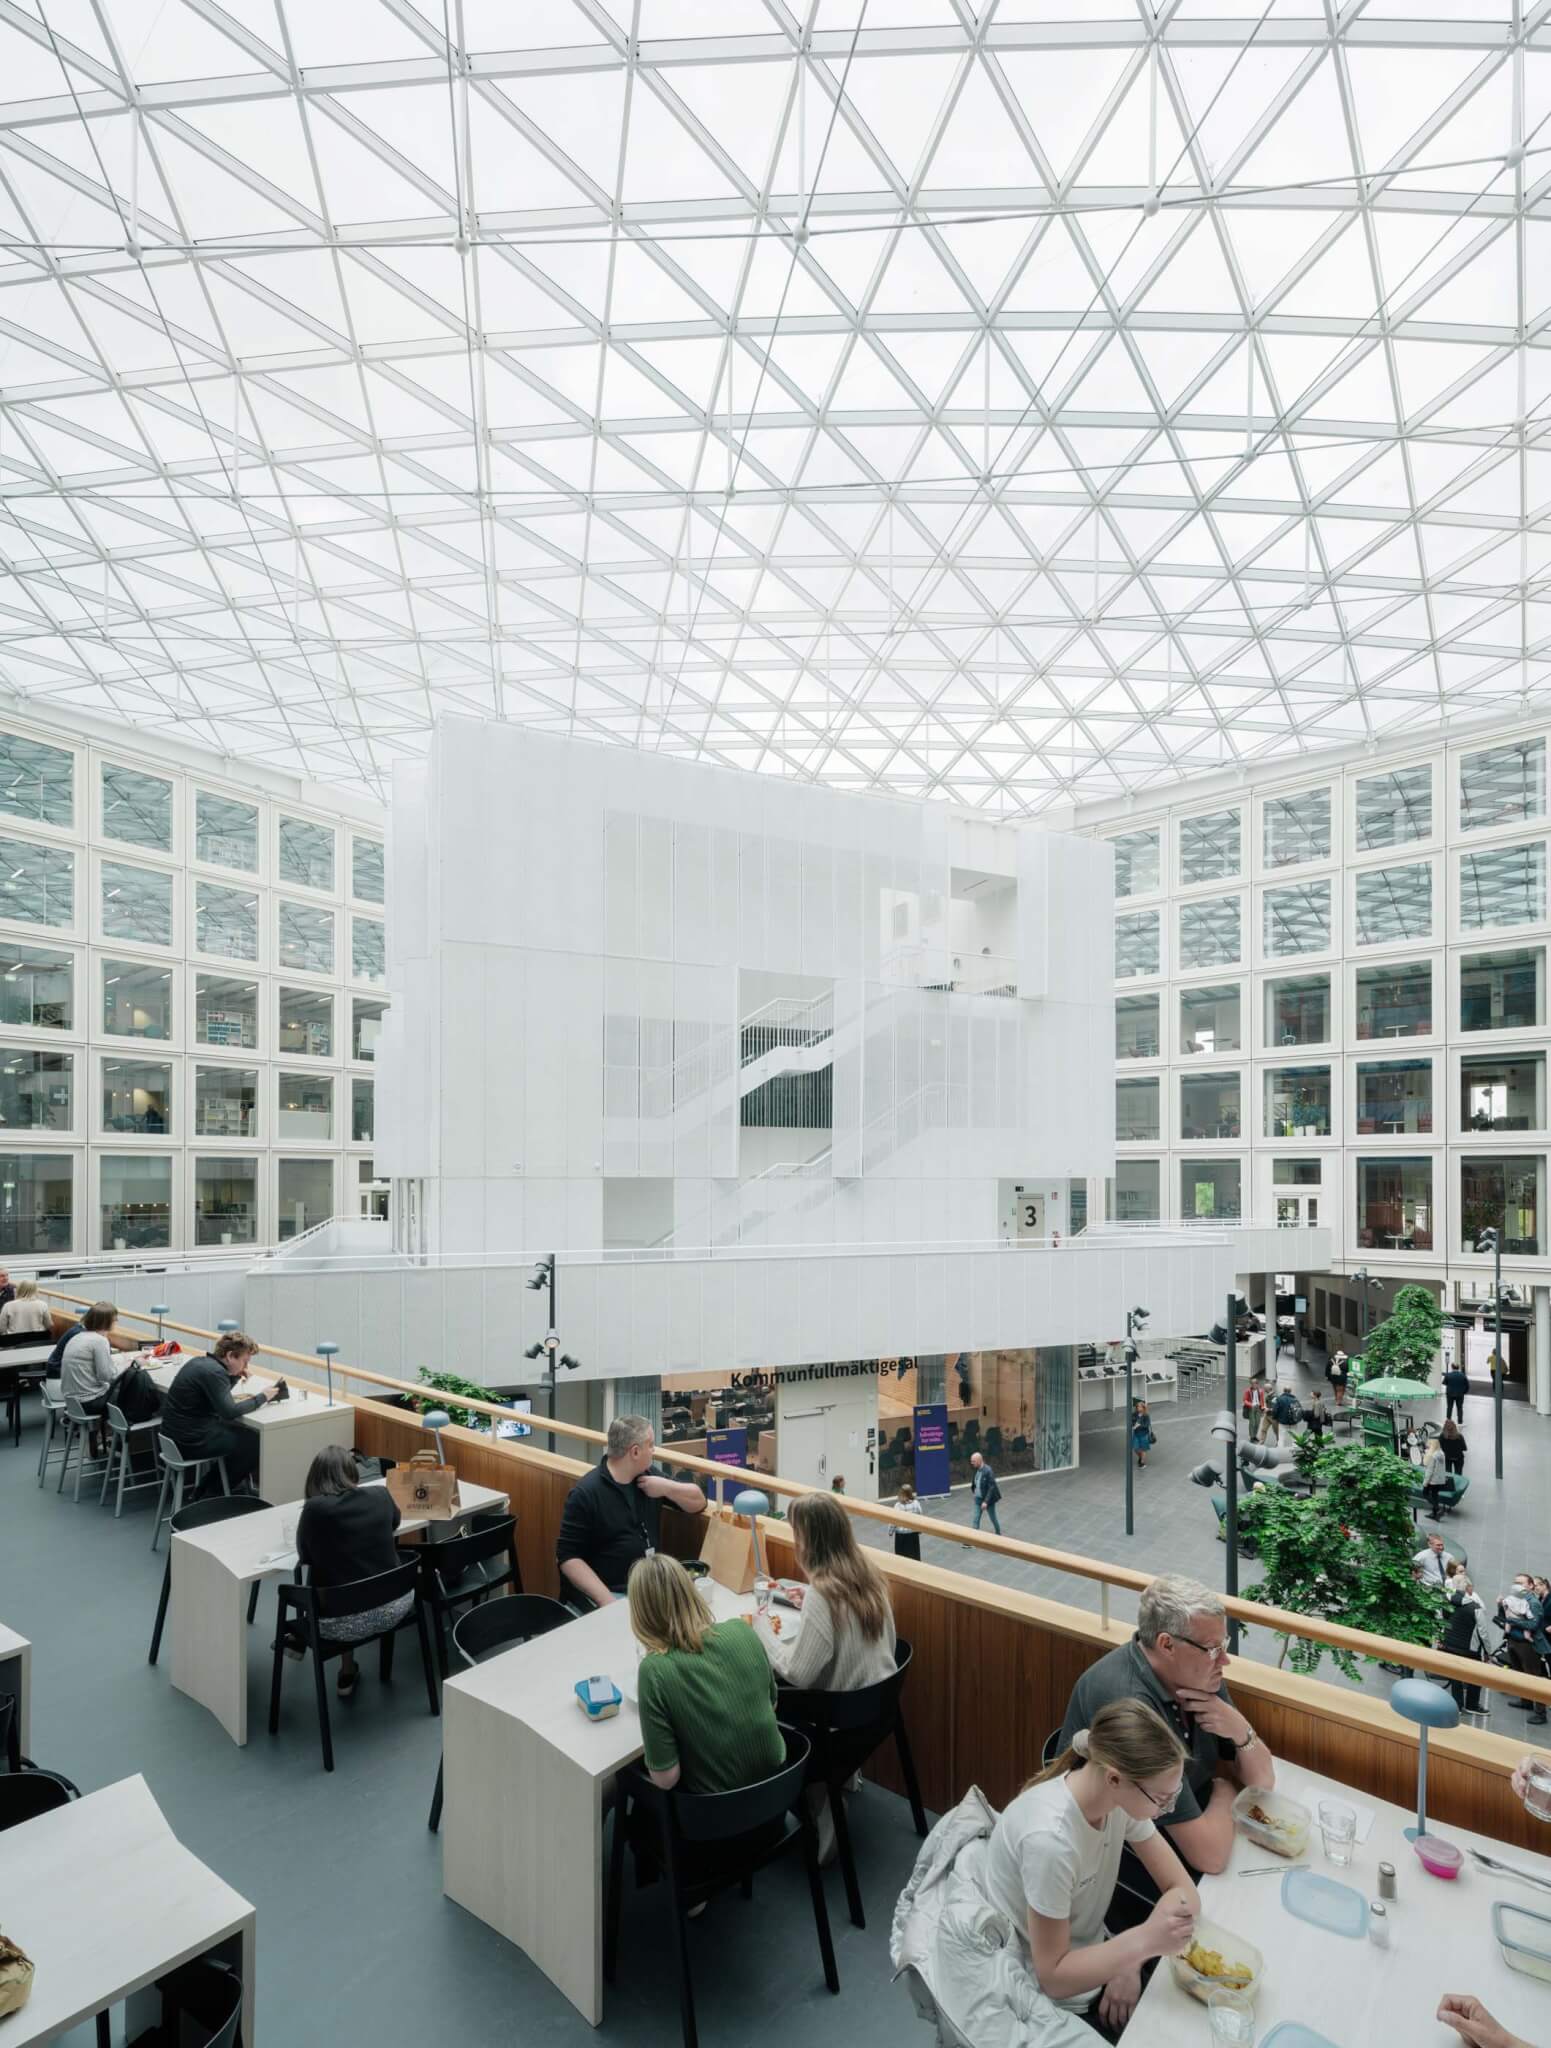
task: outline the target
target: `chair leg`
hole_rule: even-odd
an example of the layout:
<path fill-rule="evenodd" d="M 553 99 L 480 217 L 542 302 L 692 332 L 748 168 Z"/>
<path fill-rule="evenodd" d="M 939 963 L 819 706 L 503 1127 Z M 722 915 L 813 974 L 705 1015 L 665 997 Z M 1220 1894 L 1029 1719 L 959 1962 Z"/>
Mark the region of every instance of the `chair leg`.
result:
<path fill-rule="evenodd" d="M 834 1780 L 827 1789 L 838 1859 L 841 1865 L 851 1923 L 858 1928 L 864 1928 L 866 1923 L 852 1849 L 842 1781 Z"/>
<path fill-rule="evenodd" d="M 250 1589 L 247 1611 L 247 1625 L 252 1626 L 256 1616 L 259 1596 L 262 1582 L 256 1579 Z"/>
<path fill-rule="evenodd" d="M 276 1633 L 273 1654 L 272 1676 L 268 1728 L 272 1736 L 278 1734 L 285 1639 L 286 1641 L 287 1611 L 283 1604 L 277 1600 Z"/>
<path fill-rule="evenodd" d="M 443 1608 L 439 1601 L 432 1601 L 432 1611 L 438 1672 L 444 1682 L 449 1675 L 449 1665 L 446 1624 Z"/>
<path fill-rule="evenodd" d="M 99 1492 L 99 1506 L 105 1505 L 108 1489 L 112 1479 L 116 1453 L 119 1448 L 119 1440 L 116 1433 L 110 1431 L 108 1452 Z"/>
<path fill-rule="evenodd" d="M 111 2023 L 111 2011 L 101 2011 L 95 2017 L 96 2048 L 112 2048 Z"/>
<path fill-rule="evenodd" d="M 379 1676 L 381 1683 L 390 1683 L 392 1678 L 397 1636 L 397 1632 L 390 1630 L 379 1638 Z"/>
<path fill-rule="evenodd" d="M 47 1460 L 52 1448 L 57 1426 L 57 1412 L 51 1407 L 46 1409 L 47 1426 L 40 1449 L 38 1465 L 38 1485 L 41 1490 L 44 1483 Z"/>
<path fill-rule="evenodd" d="M 443 1803 L 444 1781 L 444 1761 L 439 1761 L 438 1770 L 428 1824 L 430 1832 L 439 1832 Z"/>
<path fill-rule="evenodd" d="M 87 1462 L 90 1443 L 90 1433 L 88 1427 L 82 1426 L 76 1429 L 77 1448 L 76 1469 L 73 1497 L 77 1504 L 80 1499 L 80 1490 L 83 1473 Z"/>
<path fill-rule="evenodd" d="M 126 1484 L 131 1465 L 130 1452 L 130 1439 L 126 1437 L 121 1441 L 118 1486 L 114 1519 L 121 1519 Z"/>
<path fill-rule="evenodd" d="M 79 1434 L 75 1424 L 67 1418 L 65 1424 L 66 1436 L 56 1494 L 62 1495 L 64 1484 L 68 1473 L 72 1452 L 75 1447 Z"/>
<path fill-rule="evenodd" d="M 324 1769 L 332 1774 L 334 1763 L 327 1697 L 326 1673 L 320 1645 L 315 1639 L 309 1646 L 313 1668 Z"/>
<path fill-rule="evenodd" d="M 424 1604 L 417 1600 L 415 1609 L 422 1659 L 430 1712 L 433 1717 L 439 1717 L 440 1711 L 438 1677 L 432 1651 Z"/>
<path fill-rule="evenodd" d="M 618 1789 L 614 1804 L 605 1907 L 602 1971 L 606 1982 L 613 1982 L 615 1977 L 627 1831 L 626 1820 L 628 1796 Z M 440 1795 L 441 1781 L 439 1773 L 438 1790 Z"/>
<path fill-rule="evenodd" d="M 840 1986 L 821 1872 L 818 1863 L 817 1832 L 805 1800 L 799 1802 L 797 1810 L 803 1836 L 803 1852 L 827 1988 L 833 1994 L 838 1994 Z"/>
<path fill-rule="evenodd" d="M 676 1965 L 681 2013 L 683 2048 L 698 2048 L 698 2035 L 694 2007 L 687 1930 L 687 1903 L 681 1892 L 679 1876 L 671 1845 L 665 1834 L 664 1849 L 667 1867 L 664 1888 L 672 1923 L 674 1960 Z"/>
<path fill-rule="evenodd" d="M 231 1493 L 231 1489 L 224 1457 L 215 1460 L 222 1487 L 223 1494 L 229 1497 Z"/>
<path fill-rule="evenodd" d="M 166 1504 L 172 1477 L 170 1470 L 163 1464 L 161 1482 L 154 1525 L 152 1545 L 153 1552 L 159 1548 L 159 1537 L 167 1513 Z"/>
<path fill-rule="evenodd" d="M 153 1667 L 157 1662 L 170 1599 L 170 1557 L 165 1567 L 148 1661 Z"/>
<path fill-rule="evenodd" d="M 913 1821 L 917 1835 L 924 1839 L 929 1833 L 912 1752 L 902 1714 L 897 1712 L 894 1730 L 896 1751 L 911 1807 Z"/>

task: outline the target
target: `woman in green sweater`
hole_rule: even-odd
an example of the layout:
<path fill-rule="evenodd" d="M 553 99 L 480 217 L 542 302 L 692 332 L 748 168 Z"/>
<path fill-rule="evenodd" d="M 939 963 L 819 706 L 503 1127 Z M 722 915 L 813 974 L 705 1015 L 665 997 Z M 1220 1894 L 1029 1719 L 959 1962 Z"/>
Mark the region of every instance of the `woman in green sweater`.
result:
<path fill-rule="evenodd" d="M 782 1768 L 786 1748 L 774 1714 L 775 1684 L 770 1665 L 752 1631 L 739 1620 L 715 1622 L 681 1563 L 669 1556 L 653 1552 L 633 1565 L 627 1582 L 631 1626 L 645 1653 L 638 1673 L 638 1699 L 646 1769 L 656 1786 L 694 1793 L 721 1792 L 760 1782 Z"/>

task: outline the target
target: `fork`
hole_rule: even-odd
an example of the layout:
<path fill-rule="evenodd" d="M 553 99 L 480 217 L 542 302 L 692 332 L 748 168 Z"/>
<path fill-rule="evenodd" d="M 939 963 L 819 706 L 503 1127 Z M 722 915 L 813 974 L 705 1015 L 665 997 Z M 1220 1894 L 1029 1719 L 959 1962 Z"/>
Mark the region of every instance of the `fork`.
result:
<path fill-rule="evenodd" d="M 1468 1852 L 1474 1861 L 1484 1869 L 1526 1881 L 1551 1891 L 1551 1880 L 1513 1865 L 1490 1857 L 1471 1847 Z"/>

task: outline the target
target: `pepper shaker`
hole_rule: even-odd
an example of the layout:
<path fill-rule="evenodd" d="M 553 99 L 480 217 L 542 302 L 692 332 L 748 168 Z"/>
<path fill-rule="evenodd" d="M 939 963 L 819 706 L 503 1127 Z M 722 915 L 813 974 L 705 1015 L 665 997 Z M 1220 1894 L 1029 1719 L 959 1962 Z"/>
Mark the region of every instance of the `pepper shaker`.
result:
<path fill-rule="evenodd" d="M 1378 1900 L 1370 1902 L 1368 1932 L 1370 1943 L 1377 1948 L 1388 1948 L 1390 1944 L 1390 1926 L 1386 1906 Z"/>
<path fill-rule="evenodd" d="M 1388 1901 L 1396 1899 L 1397 1894 L 1396 1873 L 1394 1864 L 1381 1861 L 1378 1866 L 1379 1890 L 1379 1899 Z"/>

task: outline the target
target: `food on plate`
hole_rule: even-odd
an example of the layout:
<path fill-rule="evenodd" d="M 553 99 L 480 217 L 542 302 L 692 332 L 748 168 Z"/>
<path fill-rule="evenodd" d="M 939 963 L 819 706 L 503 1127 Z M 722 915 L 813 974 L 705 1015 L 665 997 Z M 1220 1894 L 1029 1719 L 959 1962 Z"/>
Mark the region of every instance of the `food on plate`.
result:
<path fill-rule="evenodd" d="M 1244 1990 L 1253 1982 L 1254 1971 L 1245 1964 L 1228 1962 L 1219 1951 L 1206 1947 L 1198 1938 L 1185 1953 L 1182 1959 L 1187 1966 L 1203 1977 L 1211 1979 L 1215 1985 L 1225 1989 Z"/>

